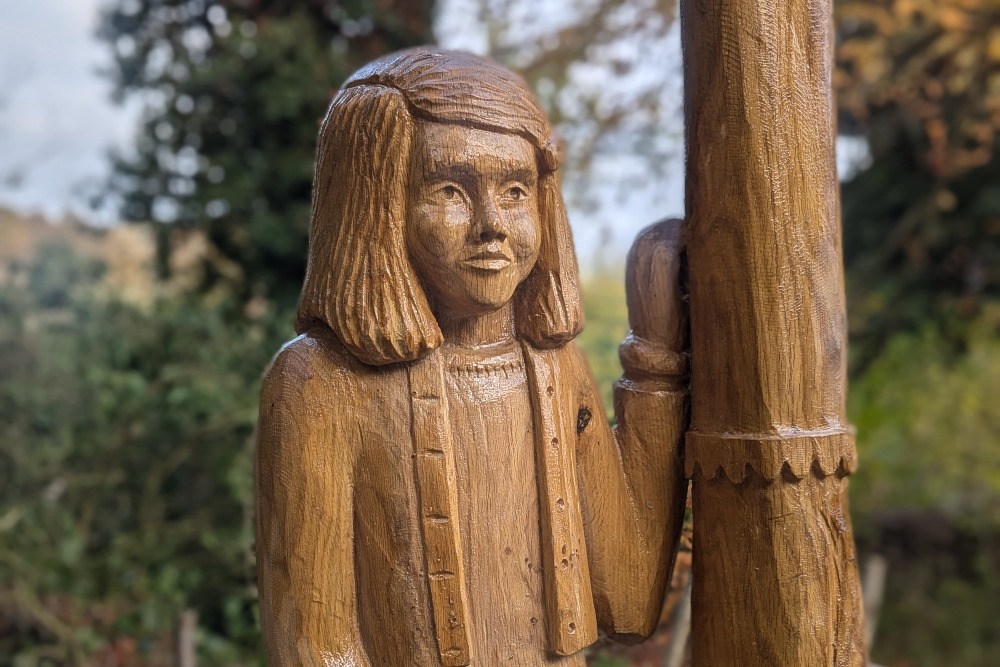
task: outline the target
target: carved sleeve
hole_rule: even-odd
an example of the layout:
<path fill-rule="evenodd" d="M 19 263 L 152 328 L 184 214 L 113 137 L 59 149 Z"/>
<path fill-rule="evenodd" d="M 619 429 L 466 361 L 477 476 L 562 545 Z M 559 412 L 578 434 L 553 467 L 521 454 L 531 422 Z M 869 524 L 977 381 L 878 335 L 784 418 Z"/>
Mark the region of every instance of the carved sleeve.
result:
<path fill-rule="evenodd" d="M 605 420 L 600 398 L 593 383 L 584 394 L 577 424 L 579 432 L 578 463 L 591 579 L 599 625 L 603 632 L 625 642 L 647 637 L 655 630 L 676 552 L 683 519 L 687 485 L 682 469 L 681 446 L 686 425 L 686 392 L 636 383 L 623 378 L 615 387 L 617 425 L 612 429 Z"/>
<path fill-rule="evenodd" d="M 329 388 L 330 377 L 312 371 L 306 358 L 286 348 L 279 356 L 264 380 L 258 429 L 255 473 L 257 504 L 256 546 L 261 605 L 261 619 L 269 663 L 273 667 L 321 667 L 325 665 L 371 667 L 358 634 L 355 586 L 353 535 L 352 457 L 334 413 L 337 404 Z"/>
<path fill-rule="evenodd" d="M 687 493 L 682 456 L 688 413 L 686 336 L 687 328 L 680 279 L 679 221 L 668 221 L 652 226 L 639 236 L 629 256 L 626 281 L 632 332 L 621 347 L 621 360 L 626 373 L 614 388 L 616 426 L 607 426 L 597 390 L 584 359 L 579 360 L 586 378 L 578 421 L 579 441 L 578 458 L 593 589 L 599 624 L 604 632 L 625 641 L 647 636 L 655 630 L 676 554 Z"/>

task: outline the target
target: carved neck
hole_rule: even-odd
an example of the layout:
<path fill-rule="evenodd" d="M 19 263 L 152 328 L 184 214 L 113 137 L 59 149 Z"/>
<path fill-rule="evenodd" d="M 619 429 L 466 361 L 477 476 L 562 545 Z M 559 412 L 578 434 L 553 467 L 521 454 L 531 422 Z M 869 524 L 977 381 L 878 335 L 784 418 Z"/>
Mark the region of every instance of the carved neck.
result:
<path fill-rule="evenodd" d="M 514 341 L 513 305 L 509 302 L 497 310 L 482 314 L 472 315 L 451 313 L 444 309 L 434 309 L 441 330 L 446 344 L 460 347 L 475 348 Z"/>

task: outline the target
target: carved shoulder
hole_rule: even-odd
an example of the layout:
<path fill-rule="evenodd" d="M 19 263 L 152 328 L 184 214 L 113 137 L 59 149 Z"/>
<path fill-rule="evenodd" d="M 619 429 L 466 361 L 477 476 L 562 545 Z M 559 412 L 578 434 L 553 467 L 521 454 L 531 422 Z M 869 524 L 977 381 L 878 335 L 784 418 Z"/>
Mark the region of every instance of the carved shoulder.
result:
<path fill-rule="evenodd" d="M 275 356 L 264 377 L 263 383 L 262 408 L 266 407 L 264 400 L 270 393 L 275 398 L 298 398 L 303 400 L 331 397 L 317 395 L 327 392 L 347 389 L 354 379 L 361 374 L 356 367 L 361 366 L 342 347 L 331 332 L 319 330 L 305 333 L 284 344 Z"/>
<path fill-rule="evenodd" d="M 324 446 L 329 447 L 348 439 L 338 438 L 337 434 L 347 428 L 357 396 L 364 391 L 364 372 L 355 367 L 360 365 L 341 348 L 332 334 L 325 332 L 308 332 L 286 343 L 276 355 L 264 377 L 261 395 L 258 447 L 294 444 L 298 447 Z"/>

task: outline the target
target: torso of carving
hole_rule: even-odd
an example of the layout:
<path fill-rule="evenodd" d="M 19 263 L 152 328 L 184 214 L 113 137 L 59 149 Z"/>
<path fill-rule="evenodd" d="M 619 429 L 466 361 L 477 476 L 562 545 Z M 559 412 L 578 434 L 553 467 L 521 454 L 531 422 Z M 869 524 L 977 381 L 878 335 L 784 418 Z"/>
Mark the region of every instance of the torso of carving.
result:
<path fill-rule="evenodd" d="M 420 49 L 392 55 L 355 73 L 335 99 L 320 134 L 308 272 L 297 324 L 301 335 L 282 348 L 265 377 L 256 444 L 257 553 L 262 623 L 270 664 L 277 666 L 585 665 L 581 651 L 602 631 L 622 640 L 637 640 L 654 630 L 676 548 L 686 490 L 679 452 L 687 415 L 685 323 L 679 284 L 679 226 L 674 220 L 649 228 L 630 253 L 627 282 L 633 332 L 622 346 L 625 375 L 615 388 L 617 427 L 610 427 L 586 361 L 572 340 L 581 325 L 575 258 L 554 171 L 558 164 L 544 116 L 518 77 L 491 63 L 469 55 Z"/>
<path fill-rule="evenodd" d="M 460 526 L 466 527 L 461 536 L 466 565 L 472 628 L 488 628 L 489 632 L 472 632 L 472 653 L 484 664 L 539 665 L 543 664 L 582 665 L 579 655 L 547 661 L 545 656 L 548 643 L 545 634 L 538 491 L 536 474 L 534 429 L 528 383 L 522 351 L 515 343 L 475 350 L 448 346 L 442 348 L 449 422 L 453 435 Z"/>

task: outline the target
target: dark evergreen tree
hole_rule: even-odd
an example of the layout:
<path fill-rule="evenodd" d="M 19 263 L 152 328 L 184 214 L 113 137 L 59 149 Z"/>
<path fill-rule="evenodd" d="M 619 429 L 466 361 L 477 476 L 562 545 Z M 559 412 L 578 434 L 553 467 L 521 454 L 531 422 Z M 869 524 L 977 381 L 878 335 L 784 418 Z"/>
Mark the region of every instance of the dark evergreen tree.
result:
<path fill-rule="evenodd" d="M 140 97 L 146 108 L 134 150 L 115 156 L 111 193 L 120 199 L 120 213 L 126 220 L 159 222 L 161 269 L 166 271 L 170 229 L 202 228 L 218 252 L 205 264 L 205 288 L 221 282 L 231 283 L 242 300 L 261 295 L 286 307 L 296 297 L 304 271 L 314 149 L 318 125 L 329 101 L 344 78 L 363 63 L 384 53 L 429 41 L 433 0 L 115 0 L 105 12 L 100 35 L 114 50 L 113 76 L 119 97 Z"/>
<path fill-rule="evenodd" d="M 854 371 L 863 369 L 895 334 L 931 328 L 952 343 L 953 352 L 964 352 L 971 325 L 995 317 L 1000 294 L 1000 34 L 1000 8 L 994 0 L 910 0 L 906 2 L 841 0 L 837 5 L 839 42 L 837 79 L 842 131 L 866 137 L 872 160 L 844 185 L 842 193 L 845 254 Z"/>

